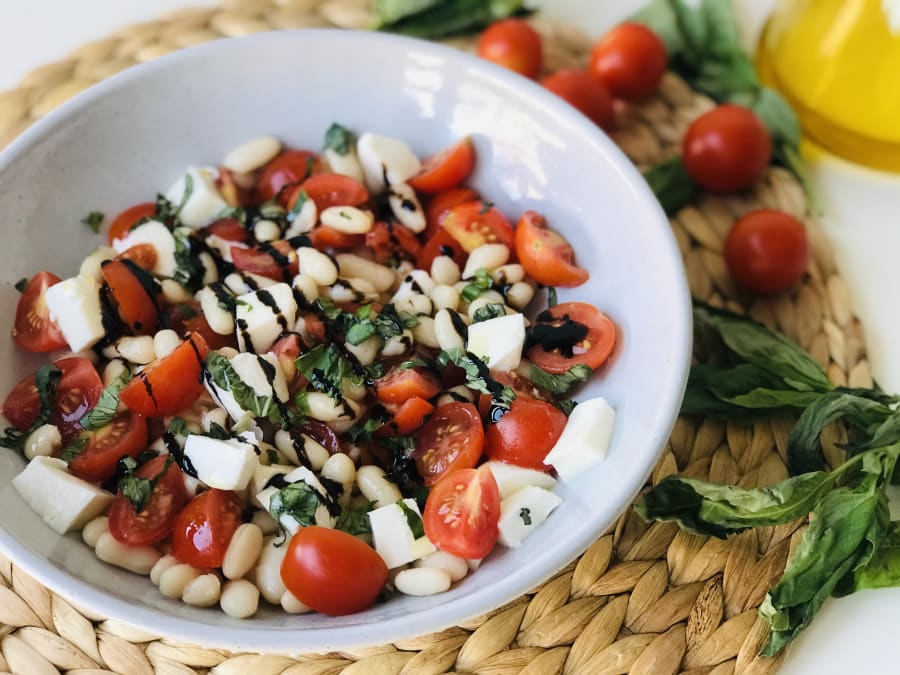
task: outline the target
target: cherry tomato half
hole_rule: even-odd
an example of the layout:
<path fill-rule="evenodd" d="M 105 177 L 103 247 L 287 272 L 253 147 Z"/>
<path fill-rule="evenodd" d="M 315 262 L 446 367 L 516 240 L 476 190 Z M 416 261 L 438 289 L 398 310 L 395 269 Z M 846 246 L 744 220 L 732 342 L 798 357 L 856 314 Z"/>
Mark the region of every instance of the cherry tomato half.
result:
<path fill-rule="evenodd" d="M 729 192 L 747 188 L 762 176 L 771 159 L 772 145 L 770 134 L 760 119 L 746 107 L 730 104 L 720 105 L 697 118 L 690 126 L 683 140 L 682 152 L 684 165 L 687 172 L 697 183 L 708 190 L 716 192 Z"/>
<path fill-rule="evenodd" d="M 440 387 L 435 377 L 430 373 L 422 369 L 397 367 L 393 369 L 380 379 L 375 381 L 374 385 L 377 397 L 382 403 L 401 404 L 410 398 L 417 396 L 427 400 L 437 395 L 440 391 Z"/>
<path fill-rule="evenodd" d="M 477 51 L 478 56 L 530 78 L 535 78 L 540 73 L 543 63 L 542 41 L 540 35 L 527 23 L 520 19 L 511 18 L 495 22 L 484 31 L 478 40 Z"/>
<path fill-rule="evenodd" d="M 408 181 L 409 185 L 417 191 L 432 194 L 453 188 L 461 183 L 469 176 L 473 169 L 476 161 L 476 154 L 473 142 L 470 137 L 465 137 L 457 143 L 426 159 L 423 163 L 420 173 Z"/>
<path fill-rule="evenodd" d="M 287 589 L 304 604 L 315 610 L 331 616 L 345 615 L 361 611 L 371 606 L 383 589 L 388 577 L 388 570 L 382 558 L 369 546 L 359 539 L 339 530 L 313 526 L 301 528 L 292 538 L 281 566 L 281 578 Z"/>
<path fill-rule="evenodd" d="M 528 211 L 523 214 L 516 228 L 515 239 L 515 250 L 520 262 L 531 276 L 540 283 L 551 286 L 573 287 L 585 283 L 589 277 L 588 271 L 574 264 L 574 252 L 570 244 L 564 237 L 548 227 L 544 217 L 533 211 Z"/>
<path fill-rule="evenodd" d="M 559 71 L 543 79 L 541 83 L 545 88 L 556 94 L 589 118 L 597 125 L 608 132 L 615 128 L 615 116 L 612 97 L 606 87 L 600 82 L 584 71 L 573 69 Z"/>
<path fill-rule="evenodd" d="M 543 464 L 543 460 L 556 443 L 567 423 L 567 417 L 562 411 L 545 401 L 517 398 L 512 403 L 509 411 L 496 422 L 488 425 L 486 435 L 486 453 L 490 459 L 497 460 L 541 471 L 548 471 L 550 467 Z"/>
<path fill-rule="evenodd" d="M 121 319 L 127 325 L 131 332 L 137 335 L 151 335 L 155 334 L 159 318 L 159 308 L 155 280 L 145 271 L 129 259 L 106 261 L 102 264 L 102 276 L 109 289 Z"/>
<path fill-rule="evenodd" d="M 605 85 L 615 97 L 632 102 L 644 100 L 656 91 L 667 66 L 667 55 L 665 45 L 655 33 L 645 26 L 637 23 L 623 23 L 611 30 L 597 42 L 591 53 L 589 70 L 592 75 Z"/>
<path fill-rule="evenodd" d="M 441 256 L 450 256 L 460 268 L 464 267 L 467 255 L 462 246 L 445 227 L 439 226 L 432 237 L 426 242 L 416 260 L 418 269 L 430 270 L 434 258 Z M 452 210 L 445 212 L 444 219 L 450 214 Z"/>
<path fill-rule="evenodd" d="M 305 192 L 308 198 L 314 202 L 319 213 L 333 206 L 356 206 L 365 202 L 370 198 L 366 187 L 352 178 L 341 174 L 325 173 L 312 176 L 292 190 L 288 198 L 288 208 L 293 208 L 295 203 L 301 192 Z"/>
<path fill-rule="evenodd" d="M 387 264 L 394 256 L 401 256 L 415 260 L 421 252 L 422 246 L 415 234 L 404 226 L 391 222 L 378 221 L 365 236 L 365 245 L 372 250 L 376 262 Z"/>
<path fill-rule="evenodd" d="M 476 248 L 486 243 L 503 243 L 513 250 L 515 245 L 513 229 L 506 217 L 496 208 L 490 204 L 480 201 L 474 201 L 455 206 L 445 215 L 442 224 L 444 228 L 458 242 L 465 252 L 470 253 Z"/>
<path fill-rule="evenodd" d="M 135 224 L 141 219 L 152 217 L 156 212 L 156 204 L 152 202 L 147 202 L 138 204 L 127 209 L 118 215 L 112 222 L 107 233 L 107 240 L 111 244 L 114 240 L 124 238 Z"/>
<path fill-rule="evenodd" d="M 236 245 L 231 247 L 232 260 L 236 270 L 256 274 L 278 281 L 290 282 L 298 272 L 298 258 L 296 250 L 288 241 L 280 240 L 273 243 L 265 243 L 253 248 L 246 248 Z"/>
<path fill-rule="evenodd" d="M 461 187 L 455 187 L 434 195 L 425 207 L 427 225 L 423 235 L 426 240 L 433 236 L 437 229 L 442 223 L 444 215 L 453 207 L 463 203 L 480 200 L 478 192 L 469 188 Z"/>
<path fill-rule="evenodd" d="M 527 356 L 534 364 L 550 373 L 563 373 L 575 365 L 584 364 L 594 369 L 603 364 L 611 353 L 616 341 L 616 330 L 612 321 L 591 304 L 580 302 L 565 302 L 548 309 L 538 315 L 532 327 L 532 334 L 537 335 L 539 330 L 547 334 L 545 339 L 528 350 Z"/>
<path fill-rule="evenodd" d="M 115 260 L 129 260 L 141 269 L 150 272 L 156 267 L 158 260 L 158 256 L 156 248 L 152 244 L 142 243 L 130 247 L 117 256 Z"/>
<path fill-rule="evenodd" d="M 288 195 L 281 192 L 287 186 L 300 183 L 316 172 L 318 161 L 316 154 L 305 150 L 294 150 L 292 151 L 285 151 L 269 162 L 262 170 L 256 188 L 256 197 L 259 203 L 270 201 L 281 193 L 282 205 L 286 205 Z"/>
<path fill-rule="evenodd" d="M 178 561 L 203 568 L 216 568 L 221 567 L 229 544 L 235 532 L 242 522 L 242 502 L 235 492 L 216 489 L 209 489 L 194 497 L 179 514 L 174 524 L 172 539 L 172 553 Z"/>
<path fill-rule="evenodd" d="M 733 225 L 726 239 L 724 254 L 727 268 L 732 277 L 740 286 L 760 294 L 775 294 L 787 291 L 801 280 L 809 264 L 810 248 L 805 227 L 801 222 L 788 214 L 777 210 L 764 209 L 748 213 Z"/>
<path fill-rule="evenodd" d="M 439 482 L 444 476 L 459 470 L 474 467 L 480 458 L 484 448 L 484 432 L 481 419 L 475 406 L 469 403 L 451 402 L 437 407 L 432 416 L 415 434 L 415 449 L 412 454 L 419 472 L 426 486 L 432 486 Z"/>
<path fill-rule="evenodd" d="M 83 450 L 69 462 L 68 467 L 70 472 L 79 477 L 92 482 L 100 482 L 110 478 L 115 474 L 117 462 L 125 456 L 134 458 L 148 446 L 148 428 L 146 418 L 138 414 L 128 411 L 117 416 L 107 425 L 89 433 L 87 444 Z"/>
<path fill-rule="evenodd" d="M 422 397 L 414 396 L 408 399 L 398 406 L 389 424 L 388 429 L 402 435 L 408 434 L 421 427 L 426 417 L 435 410 L 435 406 Z"/>
<path fill-rule="evenodd" d="M 433 487 L 428 496 L 423 517 L 424 530 L 429 540 L 440 550 L 469 559 L 482 559 L 493 549 L 499 536 L 498 527 L 500 512 L 500 499 L 498 485 L 489 467 L 483 466 L 478 469 L 462 469 L 454 471 L 444 480 Z"/>
<path fill-rule="evenodd" d="M 13 340 L 22 349 L 29 352 L 48 352 L 67 347 L 68 343 L 56 323 L 52 321 L 45 300 L 45 293 L 48 288 L 60 282 L 60 278 L 48 271 L 41 271 L 30 279 L 18 301 L 13 328 L 11 332 Z"/>
<path fill-rule="evenodd" d="M 154 458 L 136 469 L 135 476 L 156 482 L 152 491 L 140 512 L 136 512 L 131 502 L 120 491 L 115 497 L 108 513 L 110 534 L 120 543 L 130 546 L 144 546 L 154 544 L 164 539 L 171 533 L 176 520 L 187 499 L 182 472 L 167 454 Z"/>

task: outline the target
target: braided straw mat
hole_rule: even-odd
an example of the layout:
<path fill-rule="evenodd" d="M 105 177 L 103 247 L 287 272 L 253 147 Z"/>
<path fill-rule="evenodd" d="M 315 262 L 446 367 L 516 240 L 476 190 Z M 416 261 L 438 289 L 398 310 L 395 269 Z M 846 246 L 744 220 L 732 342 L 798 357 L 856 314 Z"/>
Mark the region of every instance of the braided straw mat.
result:
<path fill-rule="evenodd" d="M 483 675 L 618 674 L 664 674 L 721 675 L 775 672 L 781 659 L 757 656 L 768 629 L 756 612 L 768 589 L 777 581 L 804 529 L 803 522 L 745 532 L 727 541 L 681 533 L 672 523 L 646 524 L 629 509 L 581 558 L 529 594 L 496 611 L 440 633 L 374 648 L 339 654 L 291 656 L 234 654 L 161 640 L 121 624 L 84 613 L 39 584 L 5 558 L 0 563 L 0 670 L 18 673 L 190 673 L 316 675 L 425 675 L 451 671 Z M 738 196 L 703 196 L 695 206 L 685 208 L 670 222 L 684 258 L 692 295 L 709 303 L 745 312 L 794 338 L 820 361 L 836 384 L 872 386 L 861 325 L 850 307 L 848 290 L 837 271 L 827 242 L 811 215 L 803 190 L 789 173 L 774 167 L 752 191 Z M 329 26 L 364 28 L 370 24 L 367 0 L 236 0 L 214 9 L 180 11 L 158 21 L 132 26 L 25 76 L 17 89 L 0 93 L 0 143 L 6 144 L 34 120 L 93 83 L 123 69 L 180 48 L 215 39 L 269 30 Z M 785 454 L 788 425 L 765 422 L 748 427 L 682 416 L 651 478 L 653 483 L 674 472 L 748 487 L 763 486 L 787 477 Z M 737 217 L 760 206 L 781 209 L 807 222 L 815 252 L 806 279 L 793 293 L 770 299 L 752 299 L 739 292 L 728 277 L 722 256 L 723 238 Z M 614 139 L 642 169 L 677 152 L 683 132 L 691 120 L 714 104 L 668 73 L 655 99 L 623 112 Z M 590 44 L 575 28 L 535 20 L 535 27 L 543 34 L 547 70 L 584 65 Z M 828 461 L 839 462 L 844 432 L 832 427 L 822 437 Z M 471 49 L 471 40 L 458 39 L 450 44 Z"/>

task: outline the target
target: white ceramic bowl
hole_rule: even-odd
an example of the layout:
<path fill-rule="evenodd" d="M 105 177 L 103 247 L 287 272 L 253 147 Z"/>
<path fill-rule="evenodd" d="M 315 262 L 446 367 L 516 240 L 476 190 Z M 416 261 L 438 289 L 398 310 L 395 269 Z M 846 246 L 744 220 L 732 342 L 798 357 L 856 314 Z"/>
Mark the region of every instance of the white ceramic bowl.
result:
<path fill-rule="evenodd" d="M 384 643 L 437 630 L 497 607 L 540 584 L 586 549 L 628 505 L 648 476 L 674 423 L 684 387 L 690 348 L 689 296 L 679 252 L 664 216 L 638 172 L 603 133 L 563 102 L 523 78 L 462 53 L 428 43 L 379 34 L 325 31 L 269 33 L 185 50 L 128 71 L 90 89 L 37 123 L 0 155 L 0 211 L 5 245 L 0 250 L 0 313 L 10 323 L 18 295 L 12 284 L 42 268 L 66 277 L 75 273 L 81 258 L 100 242 L 78 220 L 95 208 L 111 215 L 168 187 L 189 163 L 218 163 L 232 146 L 261 134 L 273 134 L 292 146 L 318 148 L 331 121 L 404 139 L 423 157 L 470 133 L 476 141 L 479 162 L 470 182 L 513 219 L 529 207 L 542 212 L 576 247 L 579 262 L 591 270 L 591 282 L 560 297 L 593 301 L 616 321 L 620 334 L 616 354 L 579 397 L 602 395 L 619 411 L 608 459 L 559 491 L 565 502 L 518 550 L 499 549 L 474 573 L 446 594 L 424 598 L 399 597 L 362 613 L 340 618 L 289 615 L 267 608 L 250 620 L 235 620 L 214 609 L 198 609 L 163 597 L 149 580 L 101 563 L 76 535 L 57 537 L 22 501 L 9 483 L 24 461 L 11 451 L 0 451 L 0 549 L 40 581 L 85 608 L 177 640 L 237 650 L 321 651 Z M 5 332 L 0 338 L 0 396 L 41 362 L 18 352 Z"/>

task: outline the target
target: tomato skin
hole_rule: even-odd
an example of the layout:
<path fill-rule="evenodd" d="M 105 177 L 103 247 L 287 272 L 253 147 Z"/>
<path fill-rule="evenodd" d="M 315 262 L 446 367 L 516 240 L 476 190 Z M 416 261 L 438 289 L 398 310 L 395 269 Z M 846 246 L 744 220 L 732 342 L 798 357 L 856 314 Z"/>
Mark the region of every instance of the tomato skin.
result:
<path fill-rule="evenodd" d="M 591 53 L 589 69 L 592 75 L 605 85 L 615 97 L 631 102 L 641 101 L 652 95 L 657 89 L 667 66 L 667 54 L 665 45 L 653 31 L 641 24 L 625 22 L 615 27 L 597 42 Z"/>
<path fill-rule="evenodd" d="M 127 209 L 118 215 L 112 222 L 107 233 L 107 239 L 110 244 L 116 239 L 120 239 L 127 235 L 133 225 L 143 218 L 154 216 L 156 212 L 156 204 L 152 202 L 148 202 L 138 204 Z"/>
<path fill-rule="evenodd" d="M 334 206 L 356 206 L 369 200 L 369 195 L 365 186 L 352 178 L 341 174 L 325 173 L 312 176 L 304 181 L 290 192 L 287 200 L 288 208 L 292 209 L 301 192 L 305 192 L 308 198 L 312 200 L 320 213 L 327 208 Z"/>
<path fill-rule="evenodd" d="M 441 226 L 437 228 L 433 236 L 426 242 L 416 260 L 417 268 L 430 271 L 433 260 L 438 256 L 447 255 L 453 259 L 462 270 L 468 257 L 460 243 L 449 233 L 447 229 Z M 445 215 L 449 214 L 449 210 Z"/>
<path fill-rule="evenodd" d="M 245 248 L 237 245 L 231 247 L 232 260 L 236 270 L 260 275 L 278 281 L 290 282 L 298 272 L 298 257 L 295 249 L 286 240 L 280 240 L 272 243 L 267 243 L 251 248 Z"/>
<path fill-rule="evenodd" d="M 432 236 L 441 224 L 445 213 L 455 206 L 468 202 L 480 200 L 478 192 L 469 188 L 461 187 L 455 187 L 434 195 L 425 207 L 427 224 L 423 236 L 426 240 Z"/>
<path fill-rule="evenodd" d="M 603 84 L 584 71 L 573 69 L 559 71 L 543 79 L 541 83 L 545 88 L 553 92 L 566 101 L 604 130 L 609 132 L 615 129 L 615 115 L 612 96 Z"/>
<path fill-rule="evenodd" d="M 399 434 L 404 435 L 408 434 L 421 427 L 426 417 L 435 410 L 435 406 L 422 397 L 413 396 L 401 404 L 393 414 L 393 417 L 389 424 L 389 428 Z"/>
<path fill-rule="evenodd" d="M 311 231 L 308 235 L 313 246 L 319 249 L 327 249 L 346 250 L 362 246 L 365 242 L 365 235 L 359 234 L 350 234 L 339 231 L 329 226 L 323 225 L 319 225 Z"/>
<path fill-rule="evenodd" d="M 455 144 L 428 158 L 424 161 L 420 173 L 408 181 L 409 185 L 417 191 L 432 194 L 447 190 L 460 184 L 469 176 L 474 168 L 476 160 L 476 152 L 471 138 L 467 136 Z"/>
<path fill-rule="evenodd" d="M 382 403 L 393 404 L 401 404 L 413 397 L 419 397 L 427 400 L 432 398 L 440 392 L 440 385 L 432 374 L 420 368 L 398 368 L 393 369 L 374 383 L 377 397 Z"/>
<path fill-rule="evenodd" d="M 772 142 L 768 130 L 759 118 L 749 109 L 733 104 L 723 104 L 698 117 L 690 126 L 683 139 L 682 156 L 686 171 L 701 187 L 714 192 L 732 192 L 749 187 L 763 175 L 771 159 L 772 153 Z"/>
<path fill-rule="evenodd" d="M 520 19 L 511 18 L 498 21 L 490 25 L 481 35 L 477 44 L 477 56 L 533 79 L 540 73 L 543 65 L 543 54 L 541 37 L 529 24 Z"/>
<path fill-rule="evenodd" d="M 169 461 L 168 456 L 162 455 L 152 459 L 134 472 L 136 476 L 152 480 L 157 479 L 156 484 L 142 511 L 137 513 L 132 504 L 121 492 L 117 493 L 108 512 L 110 534 L 119 542 L 128 546 L 143 546 L 155 544 L 164 539 L 171 533 L 178 516 L 187 499 L 182 472 L 174 461 Z"/>
<path fill-rule="evenodd" d="M 415 260 L 421 252 L 422 247 L 415 234 L 402 225 L 395 223 L 387 223 L 379 220 L 365 236 L 365 245 L 373 251 L 375 261 L 385 265 L 393 257 L 398 254 Z"/>
<path fill-rule="evenodd" d="M 540 283 L 551 286 L 573 287 L 585 283 L 589 277 L 588 271 L 574 264 L 574 252 L 568 241 L 561 235 L 549 228 L 544 217 L 533 211 L 527 211 L 522 216 L 516 228 L 515 237 L 515 248 L 517 256 L 528 274 Z"/>
<path fill-rule="evenodd" d="M 116 304 L 120 317 L 135 335 L 153 335 L 156 331 L 159 319 L 158 297 L 146 288 L 154 285 L 153 278 L 131 260 L 113 260 L 102 263 L 102 275 Z"/>
<path fill-rule="evenodd" d="M 455 206 L 444 216 L 442 223 L 444 228 L 460 245 L 466 253 L 470 253 L 476 248 L 486 243 L 503 243 L 513 250 L 515 246 L 515 239 L 512 227 L 504 215 L 495 207 L 480 201 L 474 201 Z"/>
<path fill-rule="evenodd" d="M 125 456 L 134 458 L 147 447 L 148 439 L 147 419 L 136 413 L 126 412 L 117 416 L 106 426 L 89 433 L 88 442 L 83 451 L 71 460 L 67 466 L 72 474 L 91 482 L 100 482 L 115 476 L 117 462 Z"/>
<path fill-rule="evenodd" d="M 203 230 L 204 236 L 217 236 L 222 239 L 234 242 L 246 243 L 249 239 L 249 231 L 241 222 L 234 218 L 223 218 L 213 222 Z"/>
<path fill-rule="evenodd" d="M 478 410 L 471 403 L 449 402 L 437 407 L 432 416 L 415 434 L 415 449 L 411 455 L 415 461 L 419 473 L 425 485 L 430 487 L 438 483 L 447 475 L 458 470 L 475 467 L 484 450 L 484 431 Z"/>
<path fill-rule="evenodd" d="M 556 443 L 567 423 L 567 416 L 556 407 L 544 401 L 517 398 L 512 403 L 509 411 L 496 422 L 488 425 L 486 435 L 486 453 L 489 458 L 540 471 L 549 471 L 550 467 L 543 464 L 543 460 Z"/>
<path fill-rule="evenodd" d="M 281 192 L 288 185 L 300 183 L 316 172 L 318 159 L 316 154 L 310 151 L 302 150 L 292 150 L 283 152 L 267 164 L 262 170 L 256 188 L 256 199 L 259 204 L 273 199 L 281 193 L 282 206 L 286 205 L 287 195 Z"/>
<path fill-rule="evenodd" d="M 337 616 L 355 613 L 370 607 L 384 587 L 388 577 L 388 569 L 381 557 L 369 546 L 355 537 L 339 530 L 314 526 L 301 528 L 292 538 L 281 567 L 281 577 L 287 589 L 303 603 L 313 609 L 329 616 Z"/>
<path fill-rule="evenodd" d="M 535 345 L 528 350 L 527 357 L 535 365 L 550 373 L 563 373 L 573 366 L 583 364 L 595 369 L 602 365 L 610 355 L 616 343 L 616 328 L 610 319 L 591 304 L 580 302 L 566 302 L 557 305 L 539 314 L 535 320 L 535 324 L 559 325 L 570 321 L 579 324 L 587 330 L 584 339 L 572 346 L 572 355 L 568 356 L 559 349 L 546 350 L 540 345 Z"/>
<path fill-rule="evenodd" d="M 103 384 L 93 365 L 87 359 L 80 357 L 66 357 L 52 363 L 62 372 L 56 388 L 54 408 L 49 421 L 59 427 L 63 440 L 68 442 L 83 429 L 79 422 L 82 416 L 96 405 L 103 391 Z M 27 431 L 35 421 L 40 411 L 40 400 L 36 385 L 36 375 L 32 374 L 22 379 L 11 391 L 4 402 L 2 410 L 3 416 L 15 427 L 21 431 Z"/>
<path fill-rule="evenodd" d="M 114 260 L 126 260 L 130 261 L 142 269 L 151 272 L 157 264 L 158 256 L 155 248 L 152 244 L 137 244 L 127 249 L 117 256 Z"/>
<path fill-rule="evenodd" d="M 787 213 L 770 209 L 762 209 L 748 213 L 733 225 L 726 239 L 724 252 L 726 265 L 733 279 L 741 286 L 756 293 L 767 295 L 782 293 L 792 288 L 803 278 L 809 263 L 810 248 L 804 224 Z"/>
<path fill-rule="evenodd" d="M 495 547 L 499 535 L 498 526 L 500 511 L 500 499 L 498 486 L 490 468 L 483 466 L 477 469 L 465 469 L 455 470 L 433 488 L 429 494 L 423 515 L 423 522 L 426 535 L 439 550 L 470 559 L 482 559 Z"/>
<path fill-rule="evenodd" d="M 174 524 L 172 539 L 172 554 L 181 562 L 204 568 L 221 568 L 229 544 L 236 530 L 242 522 L 242 503 L 236 492 L 216 489 L 209 489 L 194 497 L 179 514 Z"/>
<path fill-rule="evenodd" d="M 130 410 L 144 415 L 157 417 L 176 414 L 195 401 L 204 389 L 202 378 L 203 362 L 209 350 L 207 343 L 198 333 L 192 333 L 173 352 L 161 359 L 152 362 L 126 385 L 121 392 L 120 399 Z"/>
<path fill-rule="evenodd" d="M 26 351 L 36 353 L 47 352 L 65 348 L 68 344 L 59 328 L 52 320 L 44 298 L 47 289 L 61 281 L 59 277 L 47 271 L 40 271 L 30 279 L 17 303 L 14 325 L 11 334 L 17 346 Z"/>

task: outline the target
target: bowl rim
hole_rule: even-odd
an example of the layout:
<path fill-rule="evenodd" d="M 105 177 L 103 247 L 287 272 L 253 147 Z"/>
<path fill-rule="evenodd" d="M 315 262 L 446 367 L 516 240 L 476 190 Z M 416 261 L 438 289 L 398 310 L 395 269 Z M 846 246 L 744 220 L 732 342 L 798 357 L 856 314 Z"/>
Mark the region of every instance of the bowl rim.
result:
<path fill-rule="evenodd" d="M 441 606 L 442 612 L 415 612 L 379 623 L 376 643 L 366 636 L 369 623 L 338 627 L 309 627 L 292 631 L 255 630 L 249 622 L 246 629 L 207 626 L 155 608 L 132 603 L 96 587 L 43 559 L 0 526 L 0 551 L 39 582 L 89 613 L 117 620 L 158 636 L 236 652 L 327 652 L 389 643 L 442 630 L 500 607 L 525 594 L 580 556 L 629 506 L 650 475 L 675 424 L 686 385 L 692 345 L 691 299 L 679 248 L 666 217 L 642 175 L 613 141 L 589 120 L 535 82 L 475 56 L 438 43 L 385 33 L 328 29 L 305 29 L 269 32 L 216 41 L 176 51 L 121 72 L 88 88 L 40 119 L 0 152 L 0 172 L 64 122 L 128 83 L 157 71 L 176 68 L 181 64 L 249 43 L 279 40 L 325 40 L 399 45 L 404 51 L 415 50 L 452 60 L 508 87 L 522 88 L 555 116 L 561 116 L 590 147 L 603 153 L 639 201 L 648 202 L 648 213 L 655 213 L 660 245 L 675 264 L 676 272 L 669 300 L 683 321 L 670 327 L 671 373 L 663 382 L 659 411 L 649 419 L 647 438 L 658 445 L 649 463 L 623 481 L 628 499 L 616 507 L 614 516 L 601 532 L 586 527 L 564 553 L 557 550 L 536 552 L 534 561 L 542 561 L 540 575 L 510 574 L 496 587 L 461 596 Z"/>

